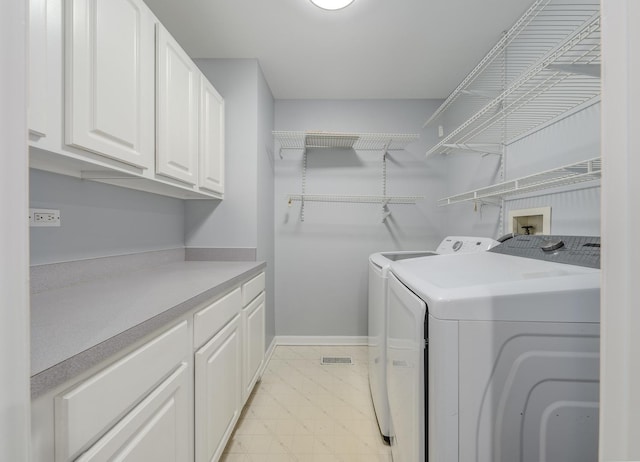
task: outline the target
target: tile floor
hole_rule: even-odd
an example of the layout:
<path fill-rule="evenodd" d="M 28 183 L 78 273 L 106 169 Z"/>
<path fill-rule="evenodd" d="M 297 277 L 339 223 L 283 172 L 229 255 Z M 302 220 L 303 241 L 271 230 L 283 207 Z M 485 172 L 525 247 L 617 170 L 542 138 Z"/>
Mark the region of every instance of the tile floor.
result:
<path fill-rule="evenodd" d="M 277 346 L 260 382 L 256 386 L 243 411 L 235 431 L 224 452 L 221 462 L 334 462 L 365 462 L 391 461 L 390 448 L 383 441 L 379 433 L 369 392 L 366 347 L 360 346 L 337 347 L 321 346 Z M 354 365 L 320 365 L 322 355 L 327 356 L 349 356 L 353 358 Z"/>

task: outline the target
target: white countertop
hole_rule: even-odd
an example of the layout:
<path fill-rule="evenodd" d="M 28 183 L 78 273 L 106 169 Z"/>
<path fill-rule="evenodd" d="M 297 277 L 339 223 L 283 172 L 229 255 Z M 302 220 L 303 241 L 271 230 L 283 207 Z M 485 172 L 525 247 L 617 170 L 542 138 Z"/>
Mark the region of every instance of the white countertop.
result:
<path fill-rule="evenodd" d="M 151 332 L 262 270 L 266 264 L 262 262 L 179 261 L 141 270 L 38 293 L 31 296 L 31 358 L 32 396 L 88 368 L 128 345 L 145 334 Z"/>

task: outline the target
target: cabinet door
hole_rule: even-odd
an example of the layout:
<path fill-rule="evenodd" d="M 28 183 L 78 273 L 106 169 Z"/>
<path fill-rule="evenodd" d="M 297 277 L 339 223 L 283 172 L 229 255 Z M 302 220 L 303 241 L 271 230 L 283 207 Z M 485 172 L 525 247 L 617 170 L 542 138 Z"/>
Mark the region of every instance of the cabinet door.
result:
<path fill-rule="evenodd" d="M 80 462 L 120 461 L 125 462 L 152 461 L 157 462 L 183 462 L 189 460 L 189 422 L 190 418 L 188 392 L 189 381 L 188 376 L 189 366 L 183 362 L 179 368 L 87 451 L 75 461 Z"/>
<path fill-rule="evenodd" d="M 175 40 L 162 25 L 157 24 L 157 120 L 156 173 L 193 185 L 197 183 L 197 170 L 199 143 L 198 135 L 199 127 L 200 71 Z"/>
<path fill-rule="evenodd" d="M 46 136 L 46 122 L 47 80 L 47 4 L 46 0 L 30 0 L 29 5 L 30 14 L 29 25 L 29 91 L 28 118 L 30 134 L 39 137 Z"/>
<path fill-rule="evenodd" d="M 222 194 L 224 192 L 225 138 L 225 113 L 224 100 L 203 74 L 201 78 L 200 142 L 200 163 L 199 188 Z"/>
<path fill-rule="evenodd" d="M 56 461 L 66 461 L 74 457 L 107 431 L 124 415 L 146 396 L 165 377 L 183 361 L 189 350 L 189 332 L 187 320 L 182 322 L 150 340 L 129 354 L 55 398 L 55 407 Z"/>
<path fill-rule="evenodd" d="M 196 462 L 211 462 L 219 459 L 239 417 L 242 405 L 242 357 L 241 318 L 239 313 L 235 318 L 195 354 L 195 446 Z"/>
<path fill-rule="evenodd" d="M 243 309 L 243 316 L 245 343 L 244 370 L 244 401 L 248 398 L 257 380 L 264 357 L 265 351 L 265 296 L 263 292 L 253 302 Z"/>
<path fill-rule="evenodd" d="M 66 25 L 65 84 L 65 128 L 67 144 L 110 157 L 144 169 L 152 167 L 154 148 L 154 19 L 147 7 L 140 0 L 67 0 Z"/>

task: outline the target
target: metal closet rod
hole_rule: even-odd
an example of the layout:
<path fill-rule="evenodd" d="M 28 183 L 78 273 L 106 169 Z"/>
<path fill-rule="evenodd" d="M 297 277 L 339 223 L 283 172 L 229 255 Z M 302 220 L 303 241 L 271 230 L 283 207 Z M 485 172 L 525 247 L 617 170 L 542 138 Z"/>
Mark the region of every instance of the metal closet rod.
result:
<path fill-rule="evenodd" d="M 418 201 L 424 199 L 424 196 L 393 196 L 371 195 L 343 195 L 291 194 L 288 197 L 288 202 L 290 206 L 293 202 L 330 202 L 353 203 L 365 203 L 386 205 L 387 204 L 414 204 Z"/>

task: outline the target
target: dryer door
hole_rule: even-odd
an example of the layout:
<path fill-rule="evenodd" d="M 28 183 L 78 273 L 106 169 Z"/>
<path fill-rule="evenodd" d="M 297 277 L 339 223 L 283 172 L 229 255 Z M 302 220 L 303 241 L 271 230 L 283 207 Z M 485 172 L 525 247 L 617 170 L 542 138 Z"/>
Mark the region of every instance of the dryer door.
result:
<path fill-rule="evenodd" d="M 391 416 L 392 450 L 394 462 L 425 461 L 425 369 L 424 365 L 425 345 L 424 324 L 425 326 L 426 304 L 402 284 L 394 275 L 389 275 L 388 296 L 387 371 L 390 412 Z"/>

